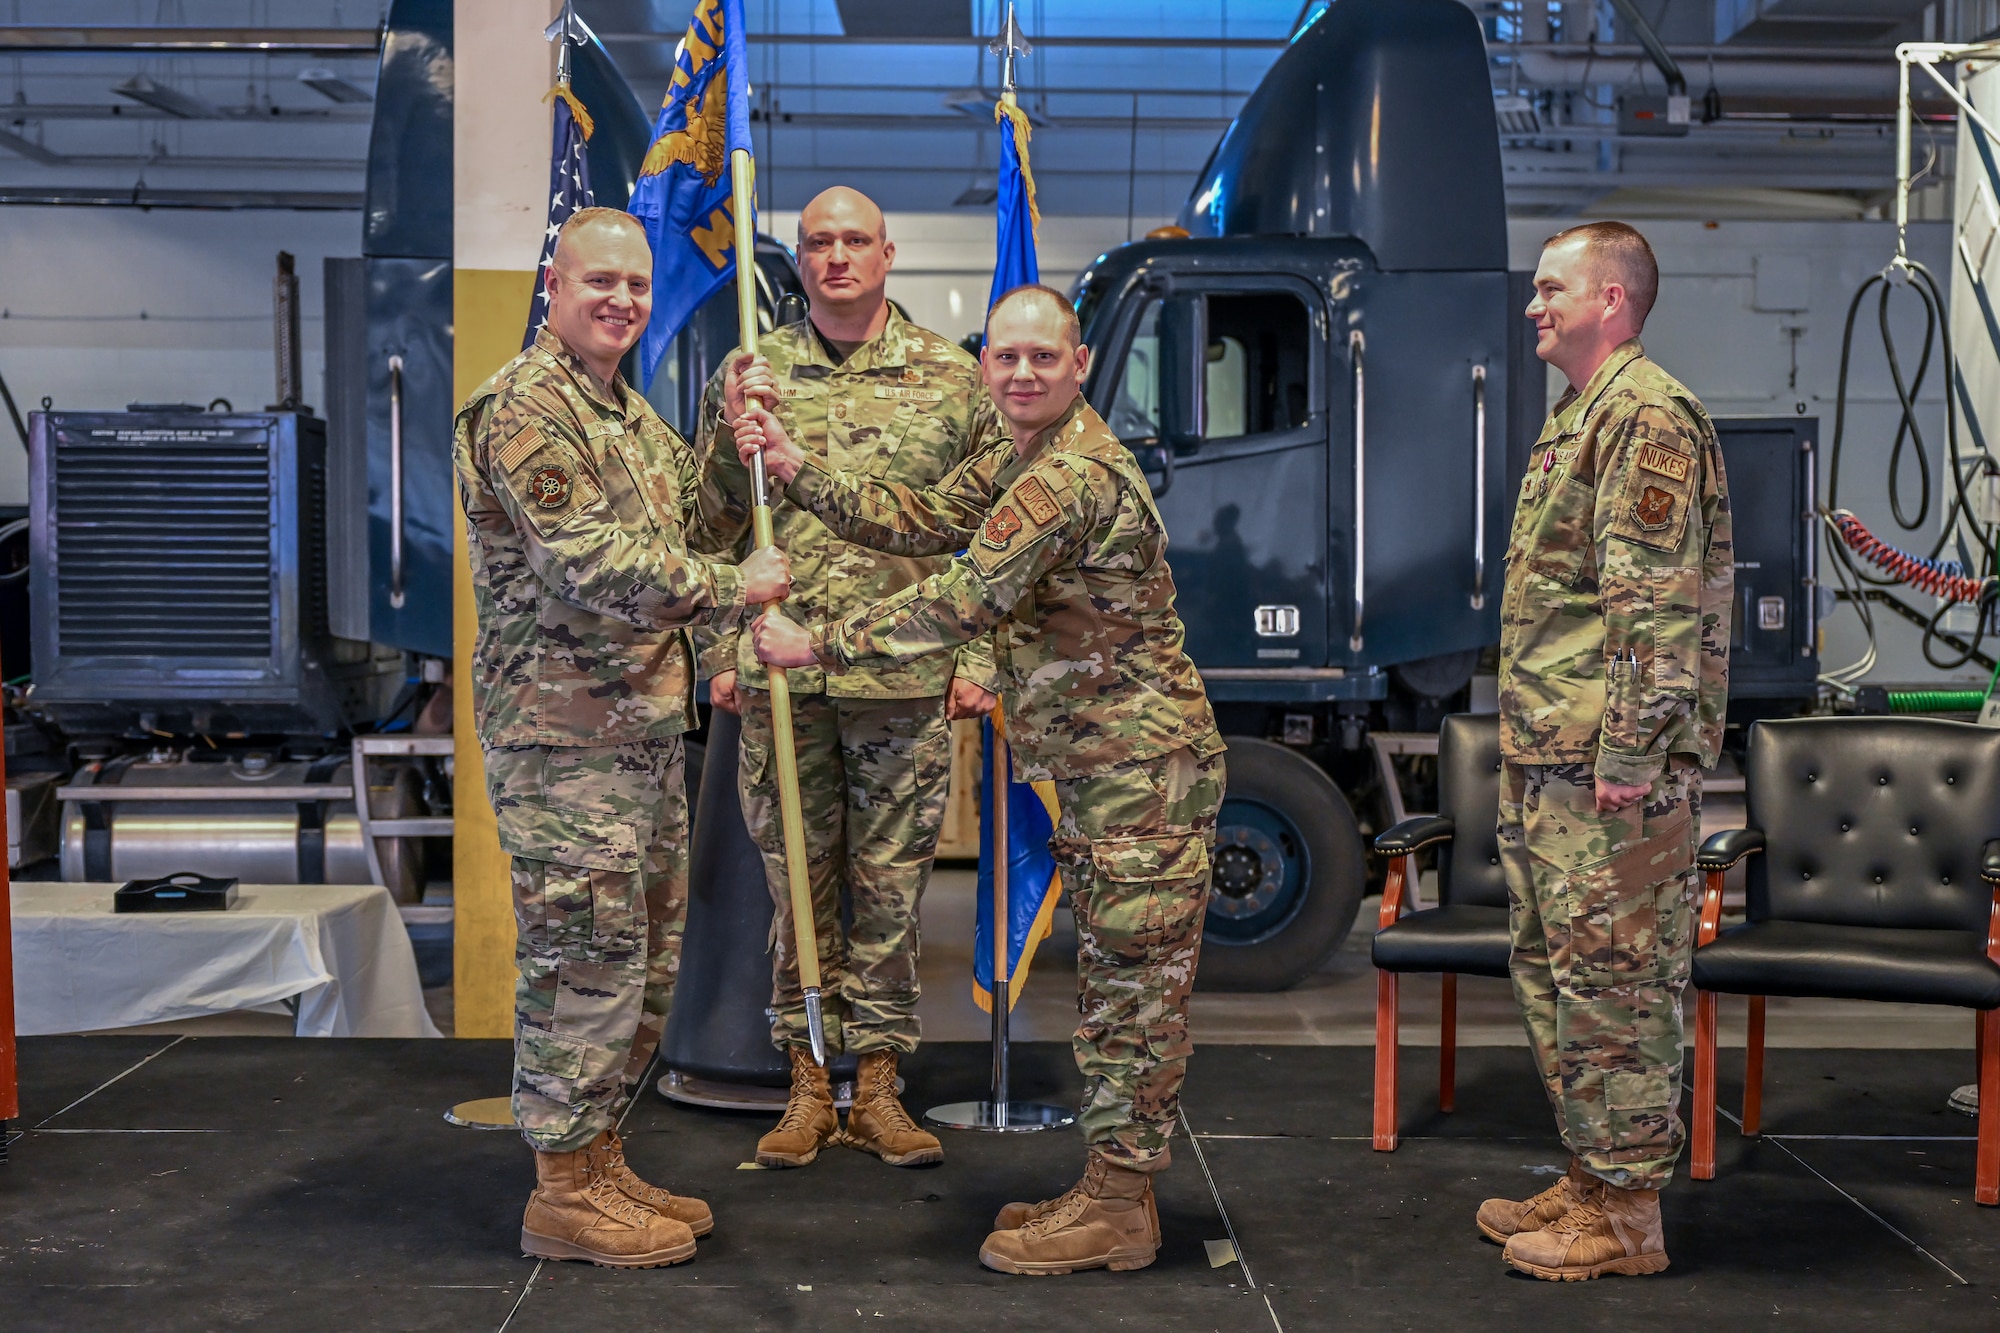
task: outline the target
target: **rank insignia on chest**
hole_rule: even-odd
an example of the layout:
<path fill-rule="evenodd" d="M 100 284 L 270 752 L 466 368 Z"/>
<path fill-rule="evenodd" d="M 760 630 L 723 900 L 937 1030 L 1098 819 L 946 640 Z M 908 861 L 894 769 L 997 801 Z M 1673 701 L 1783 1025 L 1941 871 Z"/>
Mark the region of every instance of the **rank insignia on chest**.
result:
<path fill-rule="evenodd" d="M 1658 487 L 1647 485 L 1634 503 L 1632 511 L 1634 520 L 1643 530 L 1654 531 L 1664 529 L 1672 519 L 1676 497 L 1673 493 Z"/>
<path fill-rule="evenodd" d="M 1004 549 L 1014 536 L 1023 530 L 1023 523 L 1011 505 L 1006 505 L 989 517 L 982 530 L 981 542 L 994 549 Z"/>
<path fill-rule="evenodd" d="M 558 465 L 546 465 L 536 469 L 530 477 L 530 492 L 536 504 L 543 509 L 559 509 L 568 501 L 572 488 L 572 479 L 566 469 Z"/>

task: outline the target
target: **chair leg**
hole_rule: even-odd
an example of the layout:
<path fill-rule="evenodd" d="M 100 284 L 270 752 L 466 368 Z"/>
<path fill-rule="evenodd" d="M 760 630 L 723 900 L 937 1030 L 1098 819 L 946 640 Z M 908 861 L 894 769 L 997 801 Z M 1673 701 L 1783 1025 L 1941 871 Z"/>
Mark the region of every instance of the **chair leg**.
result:
<path fill-rule="evenodd" d="M 1398 976 L 1394 973 L 1378 969 L 1378 1003 L 1377 1007 L 1373 1126 L 1373 1148 L 1378 1151 L 1394 1151 L 1398 1146 L 1397 1123 L 1398 1088 Z"/>
<path fill-rule="evenodd" d="M 1742 1132 L 1747 1136 L 1758 1136 L 1761 1125 L 1761 1087 L 1763 1075 L 1766 1019 L 1766 996 L 1750 996 L 1749 1004 Z"/>
<path fill-rule="evenodd" d="M 1715 1069 L 1716 1061 L 1715 1034 L 1717 997 L 1713 992 L 1697 991 L 1695 1077 L 1692 1113 L 1692 1159 L 1690 1174 L 1696 1180 L 1712 1180 L 1715 1173 Z"/>
<path fill-rule="evenodd" d="M 1979 1052 L 1979 1108 L 1975 1190 L 1975 1202 L 1984 1205 L 2000 1205 L 2000 1010 L 1986 1010 L 1978 1014 Z"/>
<path fill-rule="evenodd" d="M 1455 1111 L 1455 1072 L 1457 1009 L 1457 976 L 1453 973 L 1444 973 L 1442 979 L 1440 1052 L 1439 1110 L 1445 1114 Z"/>

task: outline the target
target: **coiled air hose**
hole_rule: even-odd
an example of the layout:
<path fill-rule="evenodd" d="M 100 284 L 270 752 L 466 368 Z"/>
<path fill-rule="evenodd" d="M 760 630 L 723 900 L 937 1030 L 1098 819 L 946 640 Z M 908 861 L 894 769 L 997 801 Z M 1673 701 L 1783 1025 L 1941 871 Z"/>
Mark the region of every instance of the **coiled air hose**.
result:
<path fill-rule="evenodd" d="M 1922 651 L 1927 662 L 1941 670 L 1957 670 L 1977 654 L 1996 593 L 2000 556 L 1988 526 L 1971 520 L 1974 511 L 1967 493 L 1967 475 L 1976 469 L 2000 470 L 2000 464 L 1980 442 L 1980 456 L 1960 463 L 1958 377 L 1943 294 L 1933 273 L 1920 262 L 1901 257 L 1865 281 L 1852 298 L 1845 320 L 1837 384 L 1834 432 L 1829 452 L 1826 507 L 1821 511 L 1828 527 L 1828 546 L 1834 559 L 1859 582 L 1880 587 L 1908 584 L 1945 600 L 1923 632 Z M 1900 528 L 1913 531 L 1925 525 L 1932 512 L 1932 474 L 1916 404 L 1936 349 L 1943 367 L 1946 424 L 1943 463 L 1951 482 L 1943 523 L 1927 556 L 1912 555 L 1874 537 L 1838 500 L 1851 356 L 1856 320 L 1864 299 L 1878 284 L 1877 323 L 1900 414 L 1890 457 L 1887 489 L 1892 515 Z M 1923 343 L 1913 376 L 1906 378 L 1889 319 L 1890 297 L 1898 285 L 1905 285 L 1920 298 L 1924 313 Z M 1940 658 L 1934 651 L 1945 613 L 1956 602 L 1974 602 L 1981 608 L 1970 648 L 1954 659 Z M 1845 691 L 1858 670 L 1865 672 L 1874 660 L 1874 627 L 1864 602 L 1855 603 L 1869 634 L 1869 652 L 1855 667 L 1829 673 L 1821 679 Z M 1901 475 L 1906 456 L 1916 459 L 1919 486 L 1915 514 L 1906 513 Z M 1948 544 L 1968 533 L 1977 547 L 1977 574 L 1962 561 L 1943 558 Z M 1881 578 L 1871 575 L 1847 556 L 1848 549 L 1883 571 Z"/>

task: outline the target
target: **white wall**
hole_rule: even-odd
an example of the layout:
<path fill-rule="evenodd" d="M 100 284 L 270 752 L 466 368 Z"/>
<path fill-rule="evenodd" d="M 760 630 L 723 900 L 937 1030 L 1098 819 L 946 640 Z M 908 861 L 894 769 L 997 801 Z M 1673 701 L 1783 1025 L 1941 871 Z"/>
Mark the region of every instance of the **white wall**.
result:
<path fill-rule="evenodd" d="M 1692 389 L 1714 415 L 1806 415 L 1820 418 L 1820 499 L 1826 498 L 1843 325 L 1854 292 L 1895 255 L 1895 227 L 1886 222 L 1751 222 L 1641 221 L 1663 269 L 1661 291 L 1643 338 L 1649 354 Z M 1934 490 L 1931 522 L 1919 533 L 1898 529 L 1887 504 L 1887 465 L 1899 413 L 1884 355 L 1872 292 L 1856 321 L 1839 497 L 1882 540 L 1927 553 L 1943 515 Z M 1947 676 L 1923 661 L 1920 631 L 1881 607 L 1875 610 L 1879 661 L 1867 679 L 1876 684 L 1936 684 L 1948 679 L 1984 685 L 1987 673 L 1975 666 Z M 1844 604 L 1826 620 L 1822 669 L 1846 666 L 1863 656 L 1866 636 L 1855 612 Z M 1909 252 L 1949 286 L 1950 225 L 1920 222 L 1909 227 Z M 1907 377 L 1921 350 L 1920 304 L 1914 294 L 1901 290 L 1892 300 L 1892 324 Z M 1943 379 L 1935 364 L 1918 399 L 1934 476 L 1943 454 Z M 1565 223 L 1541 219 L 1510 221 L 1510 263 L 1517 269 L 1532 269 L 1544 239 Z M 1795 310 L 1759 309 L 1761 305 L 1798 303 L 1771 280 L 1779 269 L 1804 263 L 1803 306 Z M 1916 468 L 1905 459 L 1905 508 L 1914 512 Z M 1905 599 L 1927 611 L 1935 608 L 1931 598 L 1905 592 Z M 1562 388 L 1561 376 L 1551 373 L 1550 402 Z M 1793 385 L 1793 329 L 1797 329 L 1797 375 Z M 1757 277 L 1760 261 L 1767 276 L 1761 299 Z M 1984 416 L 2000 420 L 2000 404 Z"/>
<path fill-rule="evenodd" d="M 262 409 L 276 396 L 271 286 L 280 249 L 295 254 L 301 284 L 304 385 L 308 402 L 324 411 L 321 262 L 326 256 L 359 255 L 361 218 L 358 212 L 210 211 L 12 207 L 0 212 L 0 369 L 25 416 L 47 395 L 59 410 L 120 410 L 130 401 L 183 401 L 203 404 L 222 396 L 238 408 Z M 9 424 L 0 423 L 0 504 L 24 504 L 27 499 L 26 460 Z"/>

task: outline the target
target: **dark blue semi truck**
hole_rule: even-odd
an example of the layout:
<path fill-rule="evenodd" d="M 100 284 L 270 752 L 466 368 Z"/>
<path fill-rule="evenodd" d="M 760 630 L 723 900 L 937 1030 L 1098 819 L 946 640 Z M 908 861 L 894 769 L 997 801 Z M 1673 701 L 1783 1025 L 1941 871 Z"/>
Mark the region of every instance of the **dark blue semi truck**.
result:
<path fill-rule="evenodd" d="M 1316 968 L 1349 931 L 1367 882 L 1363 829 L 1380 826 L 1380 779 L 1366 739 L 1371 729 L 1433 730 L 1441 713 L 1460 704 L 1485 648 L 1494 642 L 1512 485 L 1542 412 L 1542 370 L 1525 338 L 1526 275 L 1510 275 L 1498 136 L 1482 35 L 1473 13 L 1453 0 L 1340 0 L 1296 39 L 1253 94 L 1201 173 L 1174 237 L 1132 243 L 1098 259 L 1076 285 L 1086 341 L 1096 351 L 1087 396 L 1149 469 L 1166 523 L 1188 641 L 1230 741 L 1230 797 L 1223 812 L 1202 977 L 1206 987 L 1278 989 Z"/>

